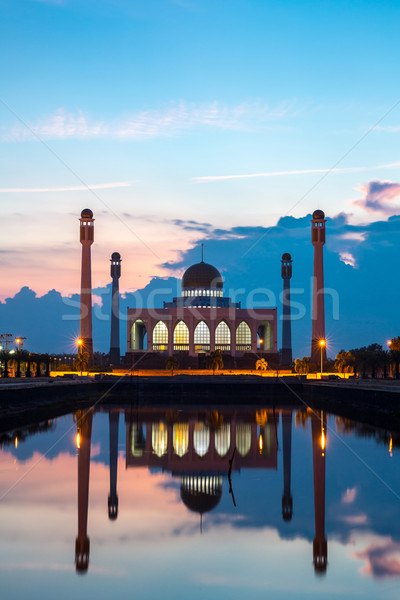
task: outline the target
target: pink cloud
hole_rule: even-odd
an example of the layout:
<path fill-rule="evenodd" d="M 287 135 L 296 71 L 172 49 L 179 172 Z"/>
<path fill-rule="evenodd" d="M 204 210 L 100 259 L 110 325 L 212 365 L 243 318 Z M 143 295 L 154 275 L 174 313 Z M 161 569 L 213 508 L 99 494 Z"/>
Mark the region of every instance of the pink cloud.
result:
<path fill-rule="evenodd" d="M 364 194 L 362 198 L 353 201 L 354 205 L 358 206 L 369 213 L 382 213 L 387 216 L 389 216 L 400 212 L 400 206 L 395 204 L 395 200 L 400 200 L 400 183 L 396 183 L 388 181 L 371 180 L 368 184 L 360 185 L 357 189 Z"/>
<path fill-rule="evenodd" d="M 373 544 L 364 550 L 355 554 L 356 558 L 362 559 L 366 560 L 366 564 L 361 571 L 364 575 L 366 575 L 378 578 L 389 577 L 400 577 L 400 544 L 391 541 L 384 545 Z"/>

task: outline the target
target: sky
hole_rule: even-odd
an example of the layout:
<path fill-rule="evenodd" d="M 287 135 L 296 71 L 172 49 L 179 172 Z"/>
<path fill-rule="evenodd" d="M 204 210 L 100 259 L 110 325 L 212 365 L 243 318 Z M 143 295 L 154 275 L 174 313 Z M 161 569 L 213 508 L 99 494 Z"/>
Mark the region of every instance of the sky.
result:
<path fill-rule="evenodd" d="M 327 249 L 362 278 L 364 288 L 371 283 L 370 267 L 354 260 L 361 247 L 372 252 L 365 231 L 400 215 L 400 87 L 398 73 L 400 4 L 394 1 L 381 1 L 157 0 L 0 0 L 0 106 L 1 300 L 14 297 L 26 285 L 41 298 L 53 289 L 65 296 L 77 293 L 80 285 L 80 246 L 77 220 L 83 207 L 92 208 L 96 220 L 93 253 L 93 287 L 104 288 L 109 282 L 109 258 L 115 250 L 123 255 L 121 289 L 125 294 L 144 289 L 155 278 L 181 277 L 185 267 L 200 259 L 200 243 L 205 242 L 205 259 L 218 267 L 229 280 L 252 279 L 256 269 L 267 286 L 286 246 L 284 234 L 279 248 L 270 234 L 286 216 L 300 221 L 319 207 L 329 217 Z M 342 219 L 345 228 L 356 227 L 357 236 L 344 229 L 344 246 L 329 238 L 329 227 Z M 390 330 L 397 305 L 393 297 L 385 324 L 379 327 L 383 337 Z M 257 249 L 277 262 L 260 267 Z M 351 278 L 342 293 L 351 297 Z M 400 245 L 392 235 L 393 252 L 398 253 Z M 231 241 L 228 261 L 225 254 L 227 238 Z M 353 347 L 363 339 L 356 330 Z M 377 287 L 383 293 L 385 282 L 380 280 Z M 255 246 L 257 227 L 262 234 Z M 374 264 L 383 257 L 377 251 Z"/>

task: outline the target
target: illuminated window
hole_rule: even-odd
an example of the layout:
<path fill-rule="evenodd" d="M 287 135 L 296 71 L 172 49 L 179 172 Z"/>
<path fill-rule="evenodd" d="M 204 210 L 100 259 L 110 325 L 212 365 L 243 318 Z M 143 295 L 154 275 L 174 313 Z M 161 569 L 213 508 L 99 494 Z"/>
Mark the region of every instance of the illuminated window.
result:
<path fill-rule="evenodd" d="M 236 427 L 236 446 L 239 453 L 242 457 L 246 456 L 249 452 L 251 448 L 251 424 L 238 424 Z"/>
<path fill-rule="evenodd" d="M 152 444 L 153 452 L 159 457 L 163 456 L 167 452 L 168 440 L 168 432 L 166 424 L 162 422 L 158 423 L 153 423 L 152 428 Z"/>
<path fill-rule="evenodd" d="M 131 348 L 134 350 L 143 350 L 147 349 L 147 337 L 146 328 L 144 323 L 141 319 L 137 319 L 132 325 L 131 330 Z"/>
<path fill-rule="evenodd" d="M 215 349 L 224 350 L 230 350 L 231 340 L 231 333 L 229 327 L 225 321 L 221 321 L 218 325 L 215 331 Z"/>
<path fill-rule="evenodd" d="M 193 438 L 194 450 L 198 456 L 202 457 L 208 452 L 210 439 L 210 431 L 208 426 L 203 423 L 196 423 L 194 427 Z"/>
<path fill-rule="evenodd" d="M 132 426 L 131 433 L 131 453 L 133 457 L 138 458 L 142 456 L 145 449 L 146 438 L 144 430 L 142 424 L 136 424 Z"/>
<path fill-rule="evenodd" d="M 168 343 L 168 329 L 165 323 L 161 321 L 158 321 L 153 330 L 153 350 L 162 350 L 167 349 Z"/>
<path fill-rule="evenodd" d="M 217 429 L 215 433 L 215 448 L 218 455 L 222 457 L 226 456 L 230 448 L 230 424 L 224 424 L 221 428 Z"/>
<path fill-rule="evenodd" d="M 173 340 L 174 346 L 174 350 L 189 350 L 189 330 L 187 326 L 183 321 L 179 321 L 175 327 L 174 332 Z"/>
<path fill-rule="evenodd" d="M 208 325 L 204 321 L 200 321 L 197 325 L 194 332 L 194 343 L 196 351 L 210 351 L 210 331 Z"/>
<path fill-rule="evenodd" d="M 236 333 L 236 348 L 240 350 L 251 350 L 251 332 L 250 328 L 246 322 L 242 321 L 237 328 Z"/>
<path fill-rule="evenodd" d="M 175 423 L 173 427 L 173 445 L 175 453 L 180 457 L 184 456 L 188 452 L 189 438 L 189 425 L 185 423 Z"/>

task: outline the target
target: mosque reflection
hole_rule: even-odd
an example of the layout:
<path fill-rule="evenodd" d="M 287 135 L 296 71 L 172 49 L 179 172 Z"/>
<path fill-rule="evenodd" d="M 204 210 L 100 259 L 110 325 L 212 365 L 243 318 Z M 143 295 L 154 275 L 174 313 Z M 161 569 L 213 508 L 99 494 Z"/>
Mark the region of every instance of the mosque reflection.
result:
<path fill-rule="evenodd" d="M 278 427 L 281 420 L 283 463 L 282 519 L 287 522 L 291 520 L 293 512 L 293 501 L 291 489 L 292 417 L 293 411 L 289 409 L 250 411 L 178 411 L 134 410 L 109 408 L 110 489 L 108 499 L 108 518 L 115 521 L 118 515 L 117 475 L 118 455 L 118 437 L 120 413 L 124 413 L 126 429 L 126 469 L 142 467 L 159 468 L 180 480 L 180 496 L 183 503 L 188 509 L 199 514 L 201 524 L 203 514 L 216 508 L 222 497 L 224 476 L 229 480 L 229 491 L 235 504 L 230 473 L 244 469 L 277 469 L 278 445 Z M 310 410 L 298 417 L 303 420 L 310 419 L 313 455 L 315 533 L 313 544 L 313 562 L 316 573 L 325 573 L 327 566 L 327 542 L 325 534 L 325 489 L 326 415 L 321 411 Z M 78 498 L 78 534 L 76 540 L 75 561 L 77 573 L 86 573 L 89 565 L 90 543 L 87 531 L 89 494 L 90 460 L 93 410 L 76 412 L 75 419 L 77 428 Z"/>

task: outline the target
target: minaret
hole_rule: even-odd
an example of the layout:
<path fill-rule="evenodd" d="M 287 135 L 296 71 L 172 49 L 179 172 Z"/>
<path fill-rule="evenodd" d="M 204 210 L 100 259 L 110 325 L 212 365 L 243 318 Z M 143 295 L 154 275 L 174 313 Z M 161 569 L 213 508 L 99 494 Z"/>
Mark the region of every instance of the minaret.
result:
<path fill-rule="evenodd" d="M 119 411 L 109 411 L 109 433 L 110 437 L 109 441 L 110 445 L 110 493 L 108 499 L 108 515 L 110 520 L 116 520 L 118 515 L 118 506 L 117 483 L 118 450 L 118 438 L 119 416 Z"/>
<path fill-rule="evenodd" d="M 81 289 L 80 306 L 80 338 L 82 341 L 82 351 L 89 353 L 89 366 L 93 366 L 93 348 L 92 325 L 92 295 L 91 272 L 91 246 L 94 240 L 94 223 L 93 214 L 90 209 L 85 209 L 81 212 L 80 225 L 80 241 L 82 245 Z"/>
<path fill-rule="evenodd" d="M 282 516 L 284 521 L 289 521 L 292 519 L 293 509 L 293 501 L 291 493 L 291 452 L 292 430 L 292 411 L 283 411 L 282 416 L 282 427 L 283 449 L 283 459 L 284 481 L 284 490 L 282 498 Z"/>
<path fill-rule="evenodd" d="M 290 294 L 290 280 L 292 276 L 292 259 L 290 253 L 283 253 L 281 261 L 281 273 L 283 281 L 282 316 L 282 339 L 281 360 L 281 364 L 286 365 L 290 365 L 292 362 L 292 351 L 291 328 L 291 317 Z"/>
<path fill-rule="evenodd" d="M 313 460 L 314 486 L 315 535 L 313 545 L 313 561 L 315 572 L 322 574 L 326 572 L 327 564 L 327 541 L 325 535 L 325 470 L 326 436 L 326 417 L 322 411 L 313 412 L 311 417 Z"/>
<path fill-rule="evenodd" d="M 119 313 L 119 280 L 121 273 L 121 258 L 119 252 L 114 252 L 111 257 L 112 294 L 111 311 L 111 328 L 110 351 L 110 361 L 112 365 L 120 365 L 120 348 Z"/>
<path fill-rule="evenodd" d="M 75 558 L 76 570 L 81 573 L 85 573 L 88 569 L 90 548 L 90 542 L 87 533 L 88 510 L 89 490 L 90 460 L 93 411 L 89 409 L 85 412 L 77 411 L 75 418 L 77 425 L 78 470 L 78 535 L 76 539 L 75 550 Z"/>
<path fill-rule="evenodd" d="M 325 324 L 324 291 L 323 252 L 323 247 L 325 243 L 325 226 L 326 220 L 323 210 L 315 210 L 313 214 L 312 222 L 312 243 L 314 247 L 314 264 L 313 287 L 312 310 L 312 329 L 311 352 L 311 362 L 319 366 L 321 359 L 321 348 L 320 341 L 324 340 L 322 352 L 323 361 L 326 362 Z"/>

